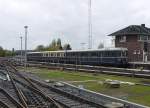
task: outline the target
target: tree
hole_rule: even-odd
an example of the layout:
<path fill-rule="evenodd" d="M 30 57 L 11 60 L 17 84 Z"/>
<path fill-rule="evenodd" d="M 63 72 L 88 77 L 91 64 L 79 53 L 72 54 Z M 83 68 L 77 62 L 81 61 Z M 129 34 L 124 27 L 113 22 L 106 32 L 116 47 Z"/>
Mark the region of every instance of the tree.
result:
<path fill-rule="evenodd" d="M 55 49 L 57 44 L 55 39 L 53 39 L 50 46 L 54 49 Z"/>
<path fill-rule="evenodd" d="M 46 47 L 46 50 L 51 51 L 56 51 L 57 49 L 56 48 L 57 44 L 55 39 L 53 39 L 51 43 L 50 42 L 49 46 Z"/>
<path fill-rule="evenodd" d="M 0 57 L 13 56 L 16 54 L 14 49 L 13 47 L 12 51 L 3 49 L 0 45 Z"/>
<path fill-rule="evenodd" d="M 54 38 L 48 46 L 39 45 L 34 49 L 37 51 L 51 51 L 64 50 L 62 49 L 67 50 L 71 50 L 71 48 L 70 44 L 66 44 L 62 47 L 61 39 L 59 38 L 58 37 L 57 42 Z"/>
<path fill-rule="evenodd" d="M 63 47 L 64 50 L 71 50 L 72 49 L 70 45 L 71 44 L 65 44 Z"/>
<path fill-rule="evenodd" d="M 4 57 L 5 56 L 5 52 L 1 46 L 0 47 L 0 57 Z"/>
<path fill-rule="evenodd" d="M 15 54 L 16 53 L 8 50 L 5 50 L 5 56 L 14 56 Z"/>
<path fill-rule="evenodd" d="M 101 42 L 98 46 L 98 49 L 104 48 L 104 44 L 102 43 Z"/>
<path fill-rule="evenodd" d="M 42 45 L 38 45 L 36 49 L 34 50 L 40 51 L 44 51 L 45 49 L 46 48 Z"/>
<path fill-rule="evenodd" d="M 57 40 L 57 48 L 58 50 L 62 50 L 61 39 L 59 37 Z"/>

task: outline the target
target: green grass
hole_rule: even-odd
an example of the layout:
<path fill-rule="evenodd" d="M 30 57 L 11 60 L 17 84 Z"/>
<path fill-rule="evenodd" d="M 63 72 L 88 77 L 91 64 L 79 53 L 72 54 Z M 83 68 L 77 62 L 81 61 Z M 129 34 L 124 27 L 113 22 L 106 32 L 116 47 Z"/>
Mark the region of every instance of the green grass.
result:
<path fill-rule="evenodd" d="M 150 87 L 139 85 L 130 86 L 128 85 L 122 84 L 120 88 L 111 88 L 107 87 L 102 84 L 99 83 L 99 81 L 104 81 L 105 79 L 109 79 L 125 81 L 138 83 L 144 80 L 149 81 L 150 83 L 150 79 L 136 78 L 127 77 L 123 76 L 108 75 L 100 74 L 96 74 L 88 73 L 69 71 L 52 70 L 44 69 L 46 68 L 41 69 L 29 68 L 28 71 L 30 71 L 34 73 L 40 77 L 44 79 L 58 80 L 61 81 L 84 81 L 82 82 L 69 82 L 77 86 L 80 85 L 84 85 L 84 88 L 94 91 L 98 92 L 112 96 L 123 99 L 127 100 L 141 104 L 145 105 L 150 106 Z M 86 80 L 96 80 L 94 81 L 88 81 Z M 83 82 L 86 81 L 88 82 Z"/>

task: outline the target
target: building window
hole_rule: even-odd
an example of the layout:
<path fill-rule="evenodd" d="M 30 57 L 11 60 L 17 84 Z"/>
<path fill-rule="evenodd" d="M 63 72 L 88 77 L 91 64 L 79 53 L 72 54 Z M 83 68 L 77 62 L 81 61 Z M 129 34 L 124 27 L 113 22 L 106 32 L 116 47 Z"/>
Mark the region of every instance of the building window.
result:
<path fill-rule="evenodd" d="M 136 54 L 136 50 L 135 51 L 134 49 L 133 54 Z"/>
<path fill-rule="evenodd" d="M 148 36 L 148 40 L 150 41 L 150 36 Z"/>
<path fill-rule="evenodd" d="M 137 50 L 137 54 L 140 54 L 140 50 Z"/>
<path fill-rule="evenodd" d="M 140 55 L 141 51 L 140 53 L 140 50 L 134 50 L 133 53 L 134 54 Z"/>
<path fill-rule="evenodd" d="M 119 42 L 126 42 L 126 36 L 120 36 L 119 38 Z"/>
<path fill-rule="evenodd" d="M 138 37 L 138 41 L 150 41 L 150 36 L 140 35 Z"/>

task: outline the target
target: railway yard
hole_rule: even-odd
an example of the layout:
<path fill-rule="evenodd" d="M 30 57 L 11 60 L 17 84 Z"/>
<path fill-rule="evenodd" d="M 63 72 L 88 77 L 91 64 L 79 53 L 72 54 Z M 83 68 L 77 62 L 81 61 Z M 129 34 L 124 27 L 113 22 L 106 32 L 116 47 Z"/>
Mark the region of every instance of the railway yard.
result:
<path fill-rule="evenodd" d="M 0 53 L 0 108 L 150 108 L 150 27 L 149 20 L 150 16 L 149 11 L 148 0 L 143 1 L 135 0 L 114 1 L 110 0 L 42 0 L 38 1 L 30 0 L 11 0 L 7 1 L 3 0 L 0 3 L 1 28 Z"/>
<path fill-rule="evenodd" d="M 64 87 L 58 88 L 60 87 L 55 87 L 53 83 L 49 85 L 44 82 L 31 74 L 23 73 L 19 72 L 12 66 L 7 62 L 3 62 L 2 64 L 1 62 L 1 71 L 6 77 L 5 79 L 1 80 L 1 94 L 0 103 L 2 107 L 3 108 L 105 108 L 105 106 L 101 103 L 97 103 L 83 97 L 78 94 L 74 94 L 69 91 L 72 88 L 68 88 L 70 87 L 66 85 L 64 89 Z"/>
<path fill-rule="evenodd" d="M 144 78 L 134 78 L 138 75 L 128 75 L 131 77 L 122 76 L 110 75 L 94 72 L 79 72 L 76 67 L 73 71 L 69 69 L 62 67 L 51 65 L 42 65 L 40 66 L 36 64 L 27 64 L 31 67 L 28 67 L 25 73 L 23 66 L 14 66 L 15 62 L 5 60 L 1 60 L 1 64 L 0 67 L 1 71 L 0 90 L 1 90 L 0 94 L 1 96 L 0 101 L 0 105 L 4 108 L 62 108 L 149 108 L 145 106 L 150 106 L 149 93 L 150 88 L 147 83 L 141 83 L 144 82 L 149 82 L 149 80 Z M 113 88 L 103 83 L 105 82 L 114 80 L 116 82 L 120 81 L 121 85 L 119 88 Z M 94 70 L 89 68 L 88 70 Z"/>

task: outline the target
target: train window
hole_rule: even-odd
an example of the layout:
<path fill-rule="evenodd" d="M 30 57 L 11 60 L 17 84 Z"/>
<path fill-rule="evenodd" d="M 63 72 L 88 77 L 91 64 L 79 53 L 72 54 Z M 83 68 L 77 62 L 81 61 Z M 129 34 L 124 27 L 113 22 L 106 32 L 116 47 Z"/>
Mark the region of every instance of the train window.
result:
<path fill-rule="evenodd" d="M 86 52 L 82 52 L 80 53 L 81 57 L 87 57 L 88 55 L 88 53 Z"/>
<path fill-rule="evenodd" d="M 60 53 L 56 53 L 58 58 L 59 56 L 60 58 Z"/>
<path fill-rule="evenodd" d="M 126 54 L 126 51 L 122 51 L 122 56 L 124 57 L 128 56 Z"/>
<path fill-rule="evenodd" d="M 115 52 L 112 52 L 112 57 L 116 57 L 116 56 Z"/>
<path fill-rule="evenodd" d="M 73 51 L 71 56 L 75 56 L 74 55 Z"/>
<path fill-rule="evenodd" d="M 121 52 L 120 51 L 116 51 L 116 57 L 117 57 L 121 56 Z"/>
<path fill-rule="evenodd" d="M 101 52 L 101 57 L 104 57 L 104 51 Z"/>
<path fill-rule="evenodd" d="M 43 57 L 45 57 L 45 54 L 43 52 Z"/>
<path fill-rule="evenodd" d="M 70 53 L 68 51 L 67 56 L 70 57 Z"/>
<path fill-rule="evenodd" d="M 91 56 L 93 57 L 97 57 L 97 52 L 91 52 Z"/>
<path fill-rule="evenodd" d="M 104 51 L 103 54 L 104 57 L 108 57 L 108 51 Z"/>
<path fill-rule="evenodd" d="M 54 53 L 55 57 L 57 57 L 57 53 Z"/>
<path fill-rule="evenodd" d="M 73 58 L 75 55 L 74 51 L 72 54 Z"/>
<path fill-rule="evenodd" d="M 72 54 L 68 52 L 68 56 L 70 57 L 71 55 Z"/>
<path fill-rule="evenodd" d="M 52 52 L 51 55 L 52 58 L 54 56 Z"/>
<path fill-rule="evenodd" d="M 113 56 L 113 52 L 111 51 L 109 51 L 108 54 L 109 57 L 112 57 Z"/>
<path fill-rule="evenodd" d="M 51 55 L 51 53 L 49 53 L 49 58 Z"/>
<path fill-rule="evenodd" d="M 69 54 L 70 58 L 72 56 L 72 52 L 70 52 Z"/>
<path fill-rule="evenodd" d="M 75 56 L 75 53 L 73 51 L 72 56 Z"/>
<path fill-rule="evenodd" d="M 64 57 L 64 53 L 61 53 L 61 57 Z"/>
<path fill-rule="evenodd" d="M 76 52 L 75 57 L 79 56 L 80 52 Z"/>
<path fill-rule="evenodd" d="M 99 57 L 102 57 L 102 52 L 98 52 Z"/>

